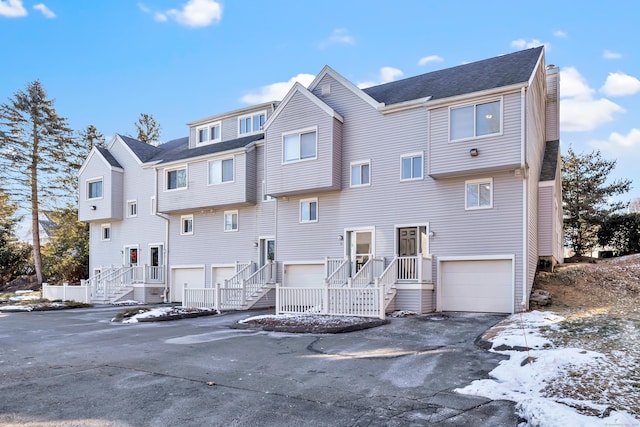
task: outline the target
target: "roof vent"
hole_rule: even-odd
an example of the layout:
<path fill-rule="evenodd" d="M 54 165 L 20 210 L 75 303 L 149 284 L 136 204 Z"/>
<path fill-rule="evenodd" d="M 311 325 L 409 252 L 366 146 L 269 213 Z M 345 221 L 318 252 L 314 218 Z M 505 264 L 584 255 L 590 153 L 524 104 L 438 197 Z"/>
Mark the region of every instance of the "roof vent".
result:
<path fill-rule="evenodd" d="M 331 85 L 329 84 L 323 84 L 321 87 L 321 96 L 325 96 L 330 95 L 331 91 Z"/>

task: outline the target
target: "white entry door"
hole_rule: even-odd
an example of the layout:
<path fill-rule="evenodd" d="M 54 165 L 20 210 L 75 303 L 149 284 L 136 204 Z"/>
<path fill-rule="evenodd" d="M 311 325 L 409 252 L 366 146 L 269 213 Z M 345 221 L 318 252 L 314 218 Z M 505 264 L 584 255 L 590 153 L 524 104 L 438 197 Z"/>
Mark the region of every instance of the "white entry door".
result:
<path fill-rule="evenodd" d="M 350 255 L 351 265 L 351 276 L 355 275 L 366 262 L 372 257 L 373 251 L 373 232 L 370 230 L 366 230 L 362 231 L 358 230 L 349 232 Z"/>

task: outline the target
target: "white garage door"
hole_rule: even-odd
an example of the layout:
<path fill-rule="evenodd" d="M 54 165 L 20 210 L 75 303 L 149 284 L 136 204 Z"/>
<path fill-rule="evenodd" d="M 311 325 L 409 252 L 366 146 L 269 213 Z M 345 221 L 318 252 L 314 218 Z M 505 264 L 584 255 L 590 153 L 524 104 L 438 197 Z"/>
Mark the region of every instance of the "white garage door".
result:
<path fill-rule="evenodd" d="M 509 313 L 513 312 L 513 277 L 511 260 L 466 260 L 464 261 L 442 261 L 440 265 L 441 283 L 441 310 L 446 311 L 460 311 Z"/>
<path fill-rule="evenodd" d="M 173 272 L 170 290 L 170 302 L 182 302 L 184 285 L 196 288 L 200 288 L 204 287 L 205 275 L 204 268 L 175 268 Z"/>
<path fill-rule="evenodd" d="M 294 287 L 318 287 L 323 286 L 325 273 L 324 275 L 325 269 L 324 264 L 289 264 L 284 266 L 284 277 L 283 281 L 285 286 Z"/>
<path fill-rule="evenodd" d="M 215 284 L 219 283 L 222 286 L 224 286 L 225 280 L 229 279 L 236 274 L 234 266 L 228 266 L 224 267 L 220 266 L 221 267 L 213 267 L 212 272 L 212 283 Z"/>

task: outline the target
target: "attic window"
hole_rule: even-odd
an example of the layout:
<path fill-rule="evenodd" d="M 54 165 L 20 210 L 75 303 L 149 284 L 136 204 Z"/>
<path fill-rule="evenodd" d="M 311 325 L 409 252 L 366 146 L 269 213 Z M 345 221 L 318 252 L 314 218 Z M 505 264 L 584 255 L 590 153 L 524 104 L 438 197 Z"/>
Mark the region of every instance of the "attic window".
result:
<path fill-rule="evenodd" d="M 238 135 L 246 135 L 260 132 L 266 120 L 266 110 L 261 112 L 255 113 L 249 115 L 238 117 Z"/>
<path fill-rule="evenodd" d="M 219 142 L 221 139 L 221 122 L 215 122 L 207 125 L 196 127 L 196 145 L 203 145 L 211 143 Z"/>

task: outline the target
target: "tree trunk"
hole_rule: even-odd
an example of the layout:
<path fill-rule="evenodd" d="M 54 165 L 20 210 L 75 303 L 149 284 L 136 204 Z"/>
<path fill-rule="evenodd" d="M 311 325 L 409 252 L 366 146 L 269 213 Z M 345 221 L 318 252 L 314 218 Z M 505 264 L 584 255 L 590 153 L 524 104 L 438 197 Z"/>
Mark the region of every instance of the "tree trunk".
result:
<path fill-rule="evenodd" d="M 34 140 L 32 156 L 32 162 L 30 167 L 31 179 L 31 202 L 33 253 L 33 258 L 38 286 L 42 285 L 43 281 L 43 266 L 40 243 L 39 220 L 38 180 L 38 165 L 37 161 L 38 157 L 38 141 L 37 126 L 34 122 Z"/>

